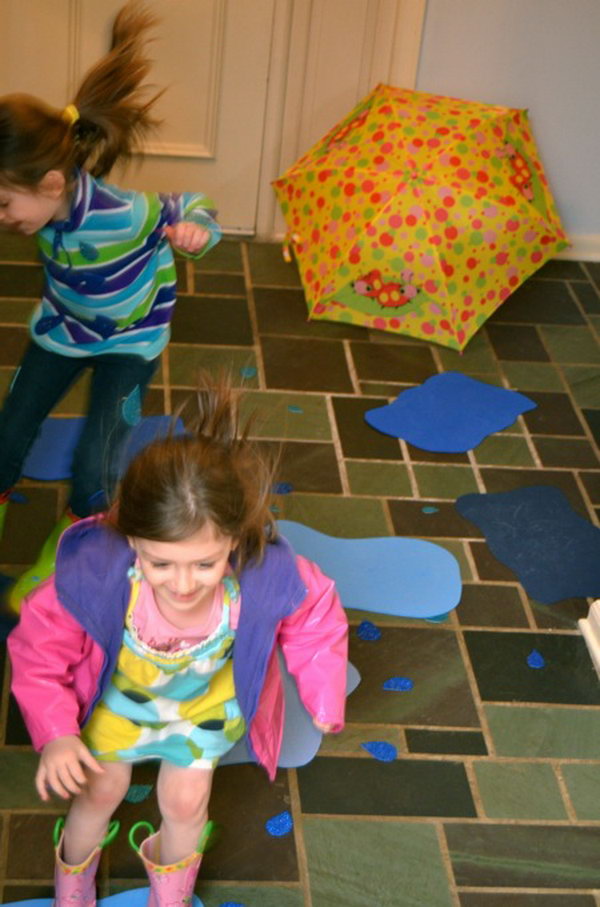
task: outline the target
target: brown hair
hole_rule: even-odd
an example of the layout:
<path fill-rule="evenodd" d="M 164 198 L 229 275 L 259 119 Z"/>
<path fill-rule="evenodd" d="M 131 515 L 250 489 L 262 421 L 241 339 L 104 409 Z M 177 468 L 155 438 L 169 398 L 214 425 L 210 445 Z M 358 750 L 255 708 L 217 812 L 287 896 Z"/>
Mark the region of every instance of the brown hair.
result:
<path fill-rule="evenodd" d="M 198 415 L 189 434 L 169 437 L 152 442 L 132 460 L 122 480 L 108 518 L 113 527 L 126 536 L 161 541 L 179 541 L 188 538 L 210 521 L 222 534 L 235 538 L 238 544 L 236 566 L 239 570 L 252 559 L 260 562 L 268 541 L 273 541 L 277 535 L 270 504 L 277 458 L 248 437 L 251 419 L 241 426 L 237 397 L 228 379 L 214 380 L 202 374 L 197 395 Z"/>
<path fill-rule="evenodd" d="M 111 49 L 85 76 L 72 102 L 80 117 L 74 122 L 61 111 L 30 95 L 12 94 L 0 98 L 0 180 L 2 184 L 34 188 L 49 170 L 60 170 L 69 180 L 75 167 L 85 167 L 93 176 L 100 177 L 108 173 L 117 160 L 125 161 L 138 149 L 144 136 L 159 124 L 151 115 L 149 110 L 162 92 L 147 98 L 147 86 L 142 85 L 151 65 L 145 53 L 146 32 L 157 21 L 140 0 L 129 0 L 117 15 L 113 25 Z"/>

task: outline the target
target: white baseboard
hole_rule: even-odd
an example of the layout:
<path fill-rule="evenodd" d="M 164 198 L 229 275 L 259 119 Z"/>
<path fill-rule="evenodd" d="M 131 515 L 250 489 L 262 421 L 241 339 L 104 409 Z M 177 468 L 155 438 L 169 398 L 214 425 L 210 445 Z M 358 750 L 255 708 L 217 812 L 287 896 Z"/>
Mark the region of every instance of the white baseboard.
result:
<path fill-rule="evenodd" d="M 570 246 L 555 256 L 560 259 L 582 261 L 600 261 L 600 233 L 596 234 L 574 234 L 569 235 Z M 284 234 L 280 232 L 276 232 L 269 236 L 257 236 L 264 241 L 282 242 L 284 238 Z"/>
<path fill-rule="evenodd" d="M 569 234 L 568 238 L 571 244 L 568 248 L 557 254 L 556 258 L 563 259 L 581 261 L 600 261 L 600 233 L 598 234 Z"/>
<path fill-rule="evenodd" d="M 588 613 L 588 617 L 579 620 L 578 624 L 597 672 L 600 677 L 600 599 L 593 602 Z"/>

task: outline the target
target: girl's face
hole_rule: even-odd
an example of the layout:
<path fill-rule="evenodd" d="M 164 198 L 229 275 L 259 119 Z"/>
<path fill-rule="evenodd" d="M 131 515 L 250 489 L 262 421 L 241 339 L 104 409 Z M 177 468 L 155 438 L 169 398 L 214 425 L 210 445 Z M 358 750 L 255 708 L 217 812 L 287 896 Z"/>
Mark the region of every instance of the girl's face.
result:
<path fill-rule="evenodd" d="M 35 188 L 30 188 L 0 185 L 0 226 L 25 235 L 34 235 L 52 220 L 63 219 L 68 215 L 68 203 L 66 186 L 63 174 L 58 171 L 49 171 Z"/>
<path fill-rule="evenodd" d="M 156 602 L 163 616 L 177 626 L 186 627 L 192 625 L 211 602 L 215 591 L 227 570 L 229 556 L 236 546 L 234 538 L 221 534 L 212 523 L 206 523 L 198 532 L 183 541 L 165 542 L 136 538 L 130 540 L 138 556 L 142 572 L 153 590 Z"/>

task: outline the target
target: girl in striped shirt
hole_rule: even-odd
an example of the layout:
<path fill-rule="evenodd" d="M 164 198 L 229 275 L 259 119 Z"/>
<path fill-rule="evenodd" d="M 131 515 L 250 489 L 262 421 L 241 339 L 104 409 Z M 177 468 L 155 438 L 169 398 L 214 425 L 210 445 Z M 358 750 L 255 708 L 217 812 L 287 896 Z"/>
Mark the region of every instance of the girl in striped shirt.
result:
<path fill-rule="evenodd" d="M 45 277 L 42 297 L 30 320 L 30 341 L 0 413 L 0 531 L 9 496 L 44 419 L 83 371 L 91 367 L 92 385 L 86 421 L 72 463 L 72 487 L 68 508 L 46 542 L 37 563 L 19 579 L 10 594 L 10 606 L 17 611 L 22 597 L 53 571 L 58 537 L 69 524 L 104 508 L 103 489 L 111 485 L 123 442 L 140 417 L 142 398 L 170 336 L 169 325 L 176 297 L 176 272 L 172 249 L 197 258 L 217 243 L 221 236 L 206 196 L 191 193 L 171 194 L 125 191 L 102 181 L 116 162 L 127 160 L 157 123 L 151 111 L 160 93 L 149 97 L 143 84 L 150 65 L 145 50 L 147 32 L 155 20 L 139 0 L 129 0 L 115 19 L 111 51 L 86 74 L 71 104 L 60 111 L 31 96 L 16 94 L 0 97 L 0 226 L 25 235 L 36 234 Z"/>

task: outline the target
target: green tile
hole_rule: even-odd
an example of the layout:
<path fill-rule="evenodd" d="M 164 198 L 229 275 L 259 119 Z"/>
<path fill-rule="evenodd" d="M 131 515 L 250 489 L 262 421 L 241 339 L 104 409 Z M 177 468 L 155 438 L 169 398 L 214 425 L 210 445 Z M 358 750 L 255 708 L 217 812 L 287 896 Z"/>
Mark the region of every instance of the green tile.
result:
<path fill-rule="evenodd" d="M 366 758 L 371 758 L 363 748 L 361 744 L 371 741 L 381 741 L 389 743 L 396 747 L 399 752 L 403 749 L 400 727 L 386 727 L 379 725 L 360 724 L 360 725 L 347 725 L 342 733 L 324 735 L 319 751 L 319 755 L 327 754 L 332 755 L 341 753 L 345 755 L 362 756 Z"/>
<path fill-rule="evenodd" d="M 444 370 L 458 371 L 469 375 L 486 375 L 486 380 L 495 383 L 501 383 L 494 381 L 494 377 L 499 375 L 499 366 L 488 339 L 486 335 L 480 332 L 471 339 L 462 353 L 444 348 L 439 349 L 439 356 Z"/>
<path fill-rule="evenodd" d="M 224 372 L 231 373 L 233 383 L 248 387 L 256 387 L 258 383 L 258 376 L 244 377 L 243 369 L 255 369 L 256 365 L 254 353 L 246 349 L 238 349 L 214 347 L 186 346 L 172 344 L 168 347 L 170 368 L 170 382 L 172 386 L 178 386 L 196 388 L 198 369 L 206 370 L 215 375 Z"/>
<path fill-rule="evenodd" d="M 411 485 L 407 467 L 400 464 L 392 463 L 353 461 L 347 461 L 346 466 L 350 488 L 352 494 L 394 497 L 412 497 Z"/>
<path fill-rule="evenodd" d="M 569 795 L 578 819 L 583 820 L 600 820 L 600 763 L 594 764 L 565 764 L 561 766 L 563 776 Z M 600 755 L 596 753 L 596 759 Z"/>
<path fill-rule="evenodd" d="M 600 347 L 592 332 L 587 327 L 556 325 L 539 325 L 538 329 L 553 361 L 560 363 L 600 363 Z"/>
<path fill-rule="evenodd" d="M 443 498 L 454 500 L 461 495 L 469 493 L 476 493 L 479 489 L 474 475 L 470 467 L 439 465 L 414 465 L 413 468 L 419 491 L 421 497 L 434 499 Z"/>
<path fill-rule="evenodd" d="M 11 810 L 34 809 L 48 809 L 56 812 L 56 802 L 45 804 L 40 799 L 35 788 L 34 779 L 39 763 L 39 755 L 32 750 L 27 751 L 2 748 L 0 752 L 0 801 L 3 809 Z"/>
<path fill-rule="evenodd" d="M 390 534 L 384 509 L 381 503 L 377 500 L 344 498 L 322 495 L 294 494 L 279 498 L 277 517 L 302 523 L 328 535 L 345 538 L 356 538 L 386 536 Z"/>
<path fill-rule="evenodd" d="M 256 417 L 252 425 L 251 434 L 256 437 L 297 440 L 331 440 L 331 429 L 328 415 L 326 397 L 317 395 L 272 392 L 250 391 L 242 396 L 240 408 L 243 419 L 255 411 Z"/>
<path fill-rule="evenodd" d="M 502 367 L 512 389 L 524 392 L 540 390 L 564 392 L 564 386 L 559 374 L 552 365 L 545 363 L 534 363 L 503 361 Z"/>
<path fill-rule="evenodd" d="M 515 819 L 558 820 L 567 818 L 566 812 L 555 775 L 550 765 L 543 763 L 500 763 L 484 761 L 474 761 L 474 768 L 485 813 L 488 818 Z"/>
<path fill-rule="evenodd" d="M 517 437 L 499 434 L 489 436 L 474 449 L 474 456 L 478 463 L 494 465 L 534 466 L 535 462 L 531 454 L 526 441 L 523 437 Z"/>
<path fill-rule="evenodd" d="M 563 370 L 571 391 L 576 402 L 579 406 L 587 408 L 600 408 L 600 371 L 597 366 L 565 366 Z"/>
<path fill-rule="evenodd" d="M 597 708 L 583 709 L 572 706 L 568 708 L 520 707 L 497 705 L 486 705 L 485 711 L 497 754 L 502 756 L 589 759 L 597 759 L 600 752 L 600 712 Z"/>
<path fill-rule="evenodd" d="M 363 907 L 370 904 L 385 907 L 450 907 L 454 903 L 449 891 L 447 875 L 440 851 L 435 827 L 429 824 L 373 821 L 349 821 L 303 817 L 303 827 L 308 863 L 308 871 L 313 907 Z"/>
<path fill-rule="evenodd" d="M 0 323 L 5 324 L 27 324 L 34 307 L 30 300 L 8 299 L 0 299 Z"/>
<path fill-rule="evenodd" d="M 253 285 L 278 286 L 300 286 L 300 280 L 297 266 L 294 260 L 286 262 L 283 257 L 281 243 L 249 243 L 247 247 L 250 265 L 251 278 Z"/>

